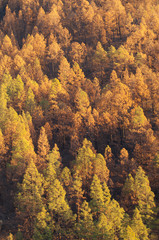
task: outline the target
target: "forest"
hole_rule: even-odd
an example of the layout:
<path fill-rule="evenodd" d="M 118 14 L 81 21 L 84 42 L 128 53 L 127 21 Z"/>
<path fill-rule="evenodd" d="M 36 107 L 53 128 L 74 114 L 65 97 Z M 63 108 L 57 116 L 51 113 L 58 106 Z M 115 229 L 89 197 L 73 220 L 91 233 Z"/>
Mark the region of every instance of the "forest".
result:
<path fill-rule="evenodd" d="M 159 240 L 159 235 L 159 0 L 0 0 L 0 240 Z"/>

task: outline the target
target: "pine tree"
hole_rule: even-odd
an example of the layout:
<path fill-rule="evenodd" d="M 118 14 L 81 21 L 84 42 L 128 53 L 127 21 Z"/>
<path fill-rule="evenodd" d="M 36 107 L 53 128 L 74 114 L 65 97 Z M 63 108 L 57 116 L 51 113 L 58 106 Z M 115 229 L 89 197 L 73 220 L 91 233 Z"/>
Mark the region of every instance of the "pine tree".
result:
<path fill-rule="evenodd" d="M 6 115 L 6 119 L 4 129 L 4 134 L 7 145 L 8 151 L 8 158 L 7 171 L 8 177 L 17 181 L 24 173 L 27 165 L 31 160 L 31 158 L 34 162 L 36 159 L 36 155 L 34 151 L 34 149 L 31 138 L 30 137 L 30 133 L 29 129 L 24 120 L 22 116 L 17 114 L 17 113 L 14 109 L 10 107 L 8 110 Z"/>
<path fill-rule="evenodd" d="M 149 99 L 150 101 L 150 93 L 147 85 L 145 81 L 144 80 L 143 75 L 140 69 L 138 67 L 136 71 L 136 77 L 135 75 L 136 81 L 133 88 L 133 93 L 135 100 L 136 103 L 141 105 L 144 108 L 146 108 L 146 103 Z"/>
<path fill-rule="evenodd" d="M 27 129 L 30 131 L 30 135 L 33 143 L 35 145 L 36 142 L 37 144 L 37 134 L 34 127 L 33 123 L 32 118 L 29 112 L 23 113 L 25 112 L 22 112 L 22 116 L 25 124 L 26 125 L 26 129 Z"/>
<path fill-rule="evenodd" d="M 112 94 L 111 99 L 111 109 L 110 109 L 113 114 L 113 111 L 117 111 L 117 112 L 123 121 L 122 117 L 128 114 L 127 112 L 132 105 L 132 99 L 130 90 L 128 86 L 122 83 L 120 79 L 118 78 L 117 73 L 113 70 L 110 76 L 110 85 Z"/>
<path fill-rule="evenodd" d="M 104 158 L 101 154 L 97 154 L 93 162 L 94 174 L 96 174 L 97 175 L 101 182 L 107 182 L 109 177 L 109 171 L 106 165 L 106 162 Z"/>
<path fill-rule="evenodd" d="M 63 57 L 59 66 L 59 73 L 58 78 L 64 87 L 66 89 L 67 89 L 73 84 L 74 74 L 73 70 L 70 68 L 70 64 L 68 63 L 67 59 Z"/>
<path fill-rule="evenodd" d="M 103 192 L 104 201 L 104 205 L 107 209 L 111 201 L 111 196 L 110 191 L 105 181 L 102 186 Z"/>
<path fill-rule="evenodd" d="M 117 167 L 118 179 L 118 184 L 121 186 L 123 186 L 125 180 L 127 176 L 129 169 L 129 164 L 130 164 L 129 160 L 129 156 L 128 151 L 124 148 L 122 148 L 120 152 L 119 159 L 120 164 L 118 168 Z"/>
<path fill-rule="evenodd" d="M 59 176 L 61 172 L 61 158 L 58 146 L 55 143 L 54 147 L 51 152 L 50 151 L 46 157 L 47 161 L 48 161 L 48 165 L 47 165 L 51 170 L 51 168 L 55 170 L 52 171 L 55 172 L 56 176 Z"/>
<path fill-rule="evenodd" d="M 97 223 L 97 239 L 103 239 L 103 240 L 107 239 L 109 240 L 114 239 L 115 235 L 114 237 L 114 232 L 113 223 L 108 220 L 106 215 L 103 212 L 99 217 L 99 219 Z"/>
<path fill-rule="evenodd" d="M 6 90 L 4 90 L 2 84 L 0 87 L 0 127 L 4 126 L 6 116 L 7 108 L 7 97 Z"/>
<path fill-rule="evenodd" d="M 48 153 L 50 148 L 46 133 L 45 134 L 45 129 L 46 128 L 42 127 L 41 126 L 40 133 L 38 141 L 38 155 L 39 159 L 37 160 L 39 160 L 38 164 L 38 168 L 42 170 L 43 169 L 45 168 L 46 162 L 46 157 Z"/>
<path fill-rule="evenodd" d="M 134 210 L 134 208 L 137 204 L 137 200 L 135 184 L 134 179 L 130 173 L 127 178 L 126 179 L 126 180 L 122 189 L 121 196 L 121 203 L 125 210 L 130 214 L 132 214 L 132 210 Z"/>
<path fill-rule="evenodd" d="M 135 233 L 129 225 L 128 225 L 126 229 L 126 232 L 125 232 L 123 240 L 139 240 L 139 238 L 135 236 L 137 235 Z"/>
<path fill-rule="evenodd" d="M 64 95 L 66 98 L 68 94 L 67 93 L 65 89 L 64 88 L 63 84 L 56 78 L 55 77 L 52 81 L 50 90 L 49 95 L 49 99 L 52 104 L 53 104 L 56 99 L 57 99 L 60 94 L 60 96 Z"/>
<path fill-rule="evenodd" d="M 139 167 L 137 170 L 135 178 L 135 188 L 138 200 L 138 204 L 139 210 L 143 219 L 143 221 L 147 224 L 153 219 L 154 215 L 154 209 L 156 205 L 155 204 L 154 198 L 154 194 L 151 190 L 150 184 L 148 178 L 145 174 L 145 173 L 142 168 L 143 167 Z"/>
<path fill-rule="evenodd" d="M 74 222 L 75 218 L 67 202 L 66 197 L 66 192 L 63 187 L 59 180 L 58 181 L 57 176 L 61 176 L 60 175 L 59 169 L 61 162 L 60 163 L 61 158 L 56 144 L 55 146 L 50 154 L 48 154 L 48 158 L 47 156 L 48 162 L 47 167 L 45 173 L 45 186 L 46 198 L 48 206 L 48 207 L 52 220 L 56 222 L 55 227 L 55 231 L 58 237 L 58 234 L 63 234 L 65 235 L 67 231 L 71 230 L 71 228 Z M 62 228 L 66 228 L 63 233 Z"/>
<path fill-rule="evenodd" d="M 47 187 L 48 189 L 50 185 L 54 183 L 55 179 L 59 176 L 60 172 L 61 158 L 59 151 L 59 150 L 56 144 L 55 144 L 54 148 L 52 150 L 47 156 L 46 158 L 48 162 L 47 165 L 45 172 L 45 184 L 46 190 L 47 192 Z"/>
<path fill-rule="evenodd" d="M 148 126 L 149 124 L 147 119 L 145 115 L 144 116 L 144 112 L 143 109 L 139 106 L 136 107 L 136 108 L 132 110 L 132 124 L 134 129 L 138 129 L 142 127 Z"/>
<path fill-rule="evenodd" d="M 36 161 L 36 154 L 35 154 L 33 146 L 31 141 L 25 138 L 26 137 L 22 137 L 12 142 L 12 158 L 10 164 L 12 165 L 10 165 L 12 173 L 12 178 L 15 180 L 19 179 L 24 173 L 27 165 L 31 160 Z"/>
<path fill-rule="evenodd" d="M 26 232 L 26 235 L 28 231 L 29 236 L 32 235 L 34 226 L 35 219 L 37 215 L 41 210 L 43 206 L 43 199 L 42 197 L 44 193 L 44 187 L 43 189 L 44 180 L 42 176 L 38 171 L 33 161 L 31 161 L 28 166 L 25 173 L 23 181 L 19 188 L 19 192 L 16 199 L 16 203 L 19 211 L 23 217 L 24 221 L 24 226 L 23 226 Z"/>
<path fill-rule="evenodd" d="M 45 128 L 43 127 L 41 127 L 39 138 L 38 143 L 38 155 L 43 158 L 46 157 L 47 153 L 48 154 L 50 146 L 49 145 L 46 133 L 45 132 Z"/>
<path fill-rule="evenodd" d="M 12 80 L 8 85 L 7 89 L 8 99 L 9 104 L 11 104 L 15 109 L 20 110 L 22 109 L 22 105 L 24 100 L 24 84 L 20 76 L 19 75 L 14 79 L 12 79 Z"/>
<path fill-rule="evenodd" d="M 96 176 L 98 175 L 94 175 L 92 183 L 90 187 L 90 196 L 92 200 L 91 199 L 90 205 L 93 213 L 96 218 L 97 220 L 99 216 L 103 211 L 104 205 L 104 195 L 101 183 L 98 177 Z"/>
<path fill-rule="evenodd" d="M 56 38 L 51 34 L 50 36 L 48 50 L 48 59 L 52 67 L 53 72 L 57 72 L 57 65 L 61 60 L 63 56 L 63 54 L 64 54 L 62 49 L 61 48 L 60 44 L 58 43 Z"/>
<path fill-rule="evenodd" d="M 95 52 L 93 56 L 92 63 L 93 63 L 93 67 L 95 70 L 95 74 L 96 74 L 95 76 L 100 79 L 103 80 L 104 75 L 105 77 L 105 73 L 104 71 L 108 65 L 108 58 L 107 53 L 102 46 L 103 45 L 99 42 L 98 41 Z"/>
<path fill-rule="evenodd" d="M 84 138 L 83 145 L 78 151 L 78 153 L 75 162 L 75 170 L 78 170 L 79 175 L 82 177 L 83 186 L 85 187 L 88 186 L 92 178 L 93 170 L 93 161 L 95 157 L 95 155 L 92 150 L 92 146 L 91 142 Z"/>
<path fill-rule="evenodd" d="M 84 116 L 85 116 L 87 112 L 90 105 L 89 101 L 89 97 L 88 97 L 87 93 L 80 88 L 79 88 L 76 94 L 75 98 L 74 102 L 75 100 L 75 104 L 77 109 L 83 117 Z"/>
<path fill-rule="evenodd" d="M 64 167 L 61 172 L 60 177 L 60 179 L 59 177 L 60 181 L 62 184 L 66 192 L 66 197 L 71 207 L 72 207 L 71 205 L 72 201 L 74 205 L 74 202 L 72 198 L 72 185 L 73 181 L 70 169 L 68 167 Z"/>
<path fill-rule="evenodd" d="M 25 103 L 25 107 L 26 111 L 30 112 L 32 115 L 32 113 L 34 110 L 36 106 L 35 96 L 31 88 L 29 88 L 27 94 Z"/>
<path fill-rule="evenodd" d="M 117 237 L 118 235 L 121 230 L 122 226 L 122 222 L 124 219 L 124 214 L 125 212 L 123 208 L 121 207 L 120 207 L 119 203 L 115 200 L 113 199 L 107 207 L 106 211 L 106 215 L 109 222 L 113 225 L 114 233 Z"/>
<path fill-rule="evenodd" d="M 63 186 L 67 188 L 68 187 L 70 186 L 72 182 L 72 178 L 70 169 L 68 167 L 64 167 L 62 171 L 60 176 L 60 180 L 63 184 Z"/>
<path fill-rule="evenodd" d="M 122 72 L 124 68 L 125 67 L 130 66 L 128 65 L 134 64 L 134 59 L 133 55 L 130 55 L 127 49 L 122 45 L 116 50 L 116 51 L 114 55 L 113 56 L 113 63 L 115 68 L 119 70 L 118 71 Z"/>
<path fill-rule="evenodd" d="M 33 238 L 34 240 L 39 239 L 45 239 L 52 240 L 53 236 L 53 232 L 55 227 L 54 222 L 51 221 L 51 218 L 49 214 L 44 207 L 42 207 L 41 212 L 38 213 L 35 221 L 34 231 Z"/>
<path fill-rule="evenodd" d="M 81 66 L 81 65 L 84 61 L 87 53 L 87 49 L 84 43 L 81 43 L 81 44 L 78 42 L 72 42 L 71 47 L 71 49 L 69 53 L 69 57 L 71 58 L 72 62 L 76 62 L 77 63 Z"/>
<path fill-rule="evenodd" d="M 72 201 L 74 202 L 76 206 L 77 216 L 77 220 L 79 220 L 79 213 L 81 205 L 81 203 L 84 198 L 84 192 L 82 188 L 82 179 L 79 175 L 77 171 L 76 173 L 73 177 L 71 196 Z"/>
<path fill-rule="evenodd" d="M 74 62 L 73 66 L 73 70 L 75 74 L 75 79 L 74 86 L 81 87 L 83 85 L 84 85 L 86 79 L 85 78 L 84 72 L 82 70 L 77 62 Z"/>
<path fill-rule="evenodd" d="M 62 217 L 62 214 L 64 214 L 70 211 L 67 203 L 65 197 L 66 193 L 58 179 L 55 179 L 53 183 L 49 185 L 47 191 L 48 195 L 48 199 L 49 209 L 53 212 L 57 214 Z"/>
<path fill-rule="evenodd" d="M 12 42 L 9 36 L 7 35 L 6 34 L 3 40 L 3 42 L 1 48 L 4 54 L 9 55 L 11 54 L 9 53 L 13 51 L 13 47 Z"/>
<path fill-rule="evenodd" d="M 35 214 L 41 210 L 42 202 L 42 196 L 44 192 L 43 185 L 43 178 L 41 174 L 38 171 L 33 161 L 31 161 L 28 166 L 26 170 L 22 184 L 20 187 L 20 190 L 17 197 L 18 205 L 20 210 L 25 212 L 25 211 L 29 213 L 32 216 L 37 215 Z"/>
<path fill-rule="evenodd" d="M 61 234 L 65 236 L 67 235 L 65 235 L 67 231 L 71 231 L 72 226 L 73 227 L 76 216 L 73 215 L 72 211 L 69 206 L 66 200 L 66 192 L 58 179 L 55 179 L 47 188 L 46 190 L 47 194 L 47 200 L 48 208 L 52 217 L 52 220 L 56 222 L 55 226 L 55 230 L 56 234 L 60 236 Z"/>
<path fill-rule="evenodd" d="M 81 238 L 82 238 L 86 239 L 91 240 L 93 235 L 94 235 L 95 228 L 93 220 L 93 216 L 92 215 L 91 210 L 87 201 L 84 201 L 80 208 L 79 217 L 79 221 L 76 223 L 75 230 L 76 231 L 78 236 Z"/>
<path fill-rule="evenodd" d="M 50 143 L 52 139 L 52 132 L 51 127 L 49 123 L 50 122 L 46 122 L 44 126 L 46 134 L 47 134 L 47 137 L 49 141 Z"/>
<path fill-rule="evenodd" d="M 148 237 L 148 230 L 144 224 L 143 224 L 141 216 L 139 210 L 136 208 L 134 211 L 134 213 L 131 225 L 130 226 L 134 232 L 138 239 L 142 240 L 146 240 L 150 239 Z"/>

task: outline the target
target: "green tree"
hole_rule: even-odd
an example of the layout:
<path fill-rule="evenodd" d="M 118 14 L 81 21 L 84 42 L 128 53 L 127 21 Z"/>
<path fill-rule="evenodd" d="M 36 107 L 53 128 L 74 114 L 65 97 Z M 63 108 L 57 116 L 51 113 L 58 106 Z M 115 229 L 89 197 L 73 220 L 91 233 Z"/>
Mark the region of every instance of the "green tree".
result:
<path fill-rule="evenodd" d="M 98 41 L 96 48 L 95 53 L 94 53 L 92 61 L 94 70 L 95 70 L 95 76 L 101 80 L 103 80 L 103 78 L 105 75 L 105 70 L 108 65 L 108 58 L 107 53 L 102 46 L 103 45 L 99 42 Z"/>
<path fill-rule="evenodd" d="M 47 165 L 49 169 L 50 168 L 51 170 L 51 167 L 54 173 L 55 171 L 55 174 L 58 178 L 60 175 L 61 171 L 61 167 L 62 163 L 61 162 L 61 158 L 58 146 L 57 145 L 56 143 L 54 146 L 54 147 L 51 152 L 49 152 L 46 158 L 48 163 Z"/>
<path fill-rule="evenodd" d="M 37 134 L 34 127 L 33 123 L 32 118 L 29 112 L 24 112 L 26 113 L 22 112 L 22 116 L 26 127 L 26 130 L 27 128 L 29 132 L 30 130 L 30 134 L 33 144 L 35 145 L 36 142 L 37 144 Z"/>
<path fill-rule="evenodd" d="M 20 76 L 18 74 L 17 77 L 10 82 L 7 88 L 8 99 L 9 97 L 8 102 L 13 106 L 14 106 L 15 109 L 20 110 L 22 109 L 22 105 L 24 100 L 24 84 Z"/>
<path fill-rule="evenodd" d="M 60 177 L 60 181 L 62 182 L 64 187 L 70 186 L 72 182 L 72 178 L 70 169 L 68 167 L 64 167 L 62 170 Z"/>
<path fill-rule="evenodd" d="M 79 175 L 77 170 L 76 174 L 74 174 L 73 179 L 72 185 L 71 198 L 73 202 L 74 202 L 76 206 L 77 216 L 77 220 L 79 220 L 79 214 L 82 200 L 84 199 L 84 192 L 82 188 L 82 179 Z"/>
<path fill-rule="evenodd" d="M 56 222 L 55 227 L 55 231 L 57 235 L 58 236 L 62 235 L 66 237 L 67 236 L 67 232 L 71 231 L 72 226 L 73 227 L 76 215 L 75 217 L 72 212 L 72 211 L 69 206 L 66 199 L 66 192 L 58 179 L 56 179 L 50 183 L 46 190 L 47 194 L 47 198 L 48 208 L 52 217 L 52 219 Z"/>
<path fill-rule="evenodd" d="M 33 146 L 31 141 L 30 141 L 24 137 L 22 137 L 12 142 L 12 158 L 10 164 L 10 169 L 12 173 L 12 177 L 14 180 L 18 180 L 24 173 L 27 165 L 31 160 L 35 161 L 36 159 L 36 157 Z M 8 169 L 9 171 L 9 168 Z"/>
<path fill-rule="evenodd" d="M 10 107 L 7 112 L 6 114 L 6 118 L 4 128 L 3 130 L 7 145 L 8 151 L 8 158 L 7 171 L 8 177 L 17 181 L 24 173 L 27 165 L 31 160 L 31 158 L 34 162 L 36 160 L 36 156 L 30 135 L 30 132 L 28 127 L 25 122 L 23 117 L 22 116 L 17 114 L 17 113 L 14 109 Z"/>
<path fill-rule="evenodd" d="M 104 204 L 106 208 L 108 207 L 111 201 L 111 196 L 110 191 L 105 181 L 102 185 L 103 193 L 104 200 Z"/>
<path fill-rule="evenodd" d="M 38 239 L 41 240 L 45 239 L 52 240 L 53 236 L 54 226 L 55 228 L 54 222 L 51 221 L 51 217 L 44 207 L 42 207 L 41 212 L 38 213 L 35 221 L 34 231 L 33 238 L 34 240 Z"/>
<path fill-rule="evenodd" d="M 122 72 L 124 68 L 130 66 L 134 64 L 134 58 L 132 54 L 130 55 L 126 48 L 122 45 L 116 50 L 116 51 L 113 55 L 113 60 L 112 58 L 113 62 L 114 68 L 121 72 Z"/>
<path fill-rule="evenodd" d="M 154 164 L 158 169 L 159 167 L 159 152 L 157 152 L 153 160 Z"/>
<path fill-rule="evenodd" d="M 34 110 L 36 106 L 35 96 L 31 88 L 29 88 L 27 92 L 25 104 L 25 108 L 27 112 L 28 110 L 32 115 L 32 113 Z"/>
<path fill-rule="evenodd" d="M 44 171 L 45 173 L 45 186 L 47 193 L 48 191 L 47 187 L 48 189 L 52 183 L 53 184 L 56 178 L 59 177 L 60 173 L 61 157 L 59 151 L 59 150 L 56 144 L 55 144 L 54 148 L 52 150 L 47 156 L 46 158 L 48 163 L 47 164 L 46 170 Z"/>
<path fill-rule="evenodd" d="M 144 116 L 144 112 L 143 109 L 139 106 L 136 107 L 136 108 L 132 110 L 132 123 L 134 128 L 138 128 L 143 127 L 149 124 L 147 119 L 145 115 Z"/>
<path fill-rule="evenodd" d="M 8 71 L 5 71 L 7 72 L 3 74 L 2 79 L 0 85 L 0 116 L 1 118 L 0 123 L 3 125 L 5 123 L 7 110 L 8 98 L 7 89 L 9 84 L 11 84 L 12 80 L 12 78 Z"/>
<path fill-rule="evenodd" d="M 48 206 L 49 211 L 53 222 L 55 221 L 55 231 L 58 237 L 61 234 L 66 236 L 67 230 L 70 231 L 73 224 L 75 220 L 75 216 L 73 216 L 73 214 L 67 202 L 66 197 L 66 192 L 63 187 L 59 180 L 57 178 L 59 175 L 60 160 L 61 158 L 56 144 L 55 146 L 50 154 L 48 154 L 48 158 L 47 156 L 48 162 L 47 167 L 45 173 L 45 186 L 46 198 Z M 64 231 L 62 230 L 64 227 Z"/>
<path fill-rule="evenodd" d="M 90 187 L 90 196 L 92 200 L 91 199 L 90 205 L 93 213 L 96 218 L 97 220 L 99 216 L 103 211 L 104 205 L 104 195 L 101 183 L 98 177 L 96 176 L 98 175 L 94 175 L 92 183 Z"/>
<path fill-rule="evenodd" d="M 143 224 L 141 216 L 139 210 L 136 208 L 134 211 L 134 213 L 132 221 L 130 226 L 134 232 L 137 238 L 141 240 L 146 240 L 150 239 L 148 237 L 148 230 L 144 224 Z"/>
<path fill-rule="evenodd" d="M 70 203 L 75 202 L 72 199 L 72 185 L 73 181 L 70 169 L 68 167 L 64 167 L 61 172 L 60 177 L 60 182 L 61 182 L 63 186 L 66 191 L 66 198 L 67 198 L 70 205 L 72 204 Z"/>
<path fill-rule="evenodd" d="M 137 200 L 135 184 L 134 179 L 130 173 L 127 178 L 126 179 L 126 180 L 122 189 L 121 196 L 121 203 L 125 210 L 130 214 L 132 214 L 132 210 L 134 210 L 134 208 L 137 204 Z"/>
<path fill-rule="evenodd" d="M 57 179 L 55 179 L 51 184 L 50 182 L 50 187 L 49 185 L 47 191 L 48 195 L 48 199 L 49 209 L 57 214 L 62 217 L 63 213 L 65 216 L 67 220 L 67 214 L 70 214 L 71 212 L 71 211 L 66 201 L 65 197 L 66 193 L 61 184 L 59 180 Z"/>
<path fill-rule="evenodd" d="M 115 235 L 118 236 L 120 231 L 121 231 L 122 225 L 123 219 L 124 221 L 124 216 L 125 212 L 123 208 L 121 207 L 120 207 L 119 203 L 115 200 L 113 199 L 108 206 L 106 210 L 106 215 L 109 222 L 112 223 L 114 232 Z"/>
<path fill-rule="evenodd" d="M 17 195 L 18 205 L 19 209 L 25 212 L 26 211 L 30 212 L 30 213 L 33 217 L 35 214 L 41 210 L 42 202 L 42 196 L 44 192 L 43 185 L 44 181 L 42 176 L 38 171 L 33 161 L 31 161 L 28 166 L 25 173 L 24 178 L 19 190 L 18 197 Z"/>
<path fill-rule="evenodd" d="M 75 105 L 77 109 L 83 117 L 84 116 L 85 116 L 87 112 L 90 105 L 89 98 L 86 92 L 84 91 L 80 88 L 79 88 L 76 94 L 75 98 L 74 102 L 75 100 Z"/>
<path fill-rule="evenodd" d="M 156 205 L 155 206 L 154 196 L 155 196 L 153 192 L 151 190 L 150 184 L 148 178 L 145 174 L 144 169 L 143 171 L 142 167 L 139 167 L 137 170 L 135 178 L 135 188 L 137 196 L 138 202 L 138 207 L 141 215 L 143 219 L 144 223 L 148 224 L 153 219 L 154 215 L 154 209 Z"/>
<path fill-rule="evenodd" d="M 95 155 L 92 150 L 92 146 L 91 142 L 84 138 L 83 145 L 78 151 L 78 153 L 75 161 L 75 165 L 74 167 L 76 171 L 78 171 L 79 174 L 82 178 L 83 185 L 84 187 L 89 186 L 89 184 L 92 178 L 93 168 L 93 161 L 95 157 Z"/>
<path fill-rule="evenodd" d="M 126 229 L 126 232 L 124 234 L 124 238 L 122 239 L 127 240 L 139 240 L 138 236 L 137 238 L 135 233 L 129 225 L 128 225 Z"/>
<path fill-rule="evenodd" d="M 95 228 L 93 220 L 93 215 L 92 217 L 91 209 L 87 201 L 84 201 L 80 208 L 79 216 L 79 220 L 76 224 L 75 226 L 75 230 L 80 238 L 82 238 L 86 239 L 91 240 L 94 234 Z"/>
<path fill-rule="evenodd" d="M 51 85 L 50 90 L 48 94 L 48 95 L 50 106 L 51 113 L 53 112 L 54 114 L 55 110 L 59 110 L 59 108 L 58 103 L 65 102 L 67 99 L 68 101 L 68 94 L 64 87 L 64 85 L 56 78 L 55 78 L 51 81 Z"/>
<path fill-rule="evenodd" d="M 108 220 L 106 215 L 103 212 L 99 217 L 99 219 L 97 223 L 97 239 L 107 239 L 109 240 L 114 239 L 115 235 L 114 234 L 113 223 Z"/>
<path fill-rule="evenodd" d="M 0 125 L 2 128 L 3 124 L 4 126 L 5 120 L 7 109 L 7 96 L 6 91 L 4 91 L 2 84 L 0 87 Z"/>
<path fill-rule="evenodd" d="M 38 213 L 40 213 L 43 206 L 43 199 L 42 197 L 44 193 L 44 189 L 43 187 L 44 181 L 43 177 L 38 171 L 32 160 L 28 165 L 27 169 L 26 170 L 22 184 L 19 187 L 19 192 L 17 196 L 16 201 L 17 207 L 21 214 L 21 218 L 23 215 L 24 223 L 24 228 L 27 234 L 27 230 L 29 234 L 29 236 L 33 234 L 35 219 L 37 217 Z"/>

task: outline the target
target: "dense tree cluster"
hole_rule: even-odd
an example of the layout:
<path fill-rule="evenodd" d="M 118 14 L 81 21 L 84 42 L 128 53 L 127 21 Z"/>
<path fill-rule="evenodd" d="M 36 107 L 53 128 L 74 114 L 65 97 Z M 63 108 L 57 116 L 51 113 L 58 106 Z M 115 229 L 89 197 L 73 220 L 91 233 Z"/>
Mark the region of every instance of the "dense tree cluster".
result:
<path fill-rule="evenodd" d="M 159 233 L 158 209 L 159 203 L 159 45 L 159 4 L 158 0 L 65 0 L 0 0 L 0 211 L 3 219 L 2 232 L 8 240 L 36 239 L 47 240 L 61 239 L 106 240 L 157 240 Z"/>

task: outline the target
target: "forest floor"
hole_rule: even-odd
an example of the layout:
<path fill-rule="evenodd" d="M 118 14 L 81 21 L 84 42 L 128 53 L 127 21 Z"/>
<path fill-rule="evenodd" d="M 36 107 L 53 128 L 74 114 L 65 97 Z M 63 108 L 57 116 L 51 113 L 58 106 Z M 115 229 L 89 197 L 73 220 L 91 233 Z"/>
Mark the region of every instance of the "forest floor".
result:
<path fill-rule="evenodd" d="M 5 210 L 1 205 L 0 208 L 0 215 L 2 219 L 3 222 L 2 227 L 0 233 L 0 240 L 6 240 L 8 235 L 9 235 L 10 231 L 12 233 L 16 233 L 17 231 L 17 222 L 15 220 L 15 213 L 10 212 L 10 213 Z"/>

